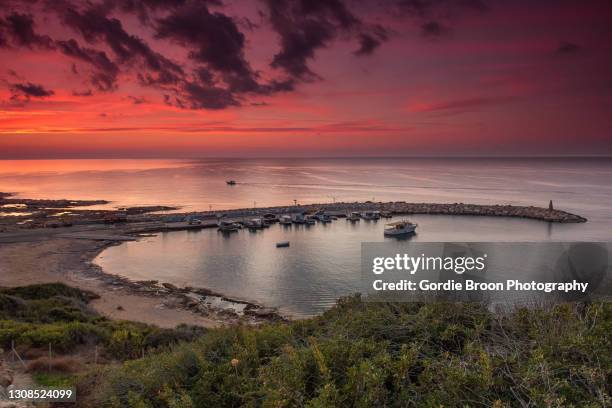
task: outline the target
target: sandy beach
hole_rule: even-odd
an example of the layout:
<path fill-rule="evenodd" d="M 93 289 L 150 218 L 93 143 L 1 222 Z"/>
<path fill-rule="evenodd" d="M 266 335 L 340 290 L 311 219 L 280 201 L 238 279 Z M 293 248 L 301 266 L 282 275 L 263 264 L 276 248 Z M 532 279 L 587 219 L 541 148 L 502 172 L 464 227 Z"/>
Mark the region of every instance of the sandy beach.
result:
<path fill-rule="evenodd" d="M 40 229 L 0 234 L 0 286 L 9 287 L 52 282 L 60 282 L 97 293 L 101 297 L 92 302 L 92 306 L 100 313 L 110 318 L 137 321 L 168 328 L 181 324 L 199 325 L 206 327 L 215 327 L 220 325 L 219 321 L 177 307 L 167 306 L 178 300 L 167 296 L 163 297 L 145 296 L 135 294 L 123 287 L 111 285 L 93 276 L 96 267 L 90 263 L 97 253 L 108 245 L 108 241 L 62 238 L 66 230 Z M 87 232 L 92 235 L 108 233 L 108 228 L 96 229 L 87 228 Z"/>

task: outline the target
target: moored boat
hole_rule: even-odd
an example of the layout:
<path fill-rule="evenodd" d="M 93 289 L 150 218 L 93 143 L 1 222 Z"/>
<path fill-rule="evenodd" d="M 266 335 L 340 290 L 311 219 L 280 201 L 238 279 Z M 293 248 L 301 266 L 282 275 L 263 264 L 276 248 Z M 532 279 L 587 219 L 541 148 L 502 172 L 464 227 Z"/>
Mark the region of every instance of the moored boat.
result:
<path fill-rule="evenodd" d="M 362 218 L 365 220 L 376 220 L 380 219 L 380 212 L 378 211 L 366 211 L 361 214 L 361 218 Z"/>
<path fill-rule="evenodd" d="M 245 226 L 250 229 L 252 230 L 256 230 L 265 228 L 264 221 L 260 218 L 255 218 L 245 222 Z"/>
<path fill-rule="evenodd" d="M 292 222 L 295 224 L 305 224 L 305 218 L 303 214 L 299 213 L 298 214 L 294 214 L 292 217 Z"/>
<path fill-rule="evenodd" d="M 267 213 L 263 215 L 263 219 L 264 223 L 269 224 L 271 224 L 279 221 L 279 217 L 275 214 L 271 213 Z"/>
<path fill-rule="evenodd" d="M 325 224 L 326 223 L 331 223 L 332 221 L 332 217 L 326 214 L 322 214 L 321 216 L 320 214 L 318 218 L 320 222 Z"/>
<path fill-rule="evenodd" d="M 347 221 L 355 222 L 360 220 L 361 218 L 360 213 L 358 212 L 352 212 L 346 216 Z"/>
<path fill-rule="evenodd" d="M 234 180 L 227 180 L 226 183 L 228 185 L 235 185 L 236 183 L 236 181 Z"/>
<path fill-rule="evenodd" d="M 220 221 L 218 225 L 218 230 L 222 232 L 233 232 L 238 231 L 239 227 L 236 223 L 228 221 Z"/>
<path fill-rule="evenodd" d="M 316 224 L 316 221 L 318 217 L 314 215 L 306 215 L 304 218 L 304 224 L 308 225 L 312 225 Z"/>
<path fill-rule="evenodd" d="M 292 224 L 292 220 L 291 216 L 287 215 L 284 215 L 279 218 L 279 223 L 282 225 L 290 225 Z"/>
<path fill-rule="evenodd" d="M 403 220 L 395 222 L 386 224 L 384 231 L 384 235 L 393 237 L 394 236 L 400 236 L 405 235 L 412 234 L 416 231 L 417 224 L 411 222 L 407 220 Z"/>

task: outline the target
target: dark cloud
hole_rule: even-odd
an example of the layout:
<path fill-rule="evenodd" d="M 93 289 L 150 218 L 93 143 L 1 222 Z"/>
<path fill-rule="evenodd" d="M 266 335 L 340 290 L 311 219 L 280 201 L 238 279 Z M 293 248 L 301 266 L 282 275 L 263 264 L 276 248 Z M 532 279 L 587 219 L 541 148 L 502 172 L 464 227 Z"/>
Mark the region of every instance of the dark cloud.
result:
<path fill-rule="evenodd" d="M 375 49 L 379 47 L 381 43 L 378 39 L 368 34 L 362 33 L 359 40 L 360 46 L 354 53 L 357 55 L 371 55 Z"/>
<path fill-rule="evenodd" d="M 94 92 L 111 92 L 117 90 L 123 78 L 135 78 L 140 85 L 154 88 L 164 95 L 164 102 L 180 108 L 199 109 L 220 109 L 250 103 L 249 99 L 292 91 L 301 83 L 322 78 L 310 66 L 318 51 L 329 46 L 336 40 L 353 41 L 356 45 L 353 54 L 360 57 L 372 55 L 391 36 L 385 27 L 367 21 L 369 7 L 377 7 L 378 15 L 392 10 L 397 15 L 410 15 L 425 36 L 439 36 L 445 32 L 446 18 L 459 10 L 487 10 L 482 0 L 391 0 L 368 5 L 358 0 L 261 0 L 265 7 L 256 23 L 244 17 L 227 14 L 220 0 L 46 0 L 24 6 L 18 1 L 10 2 L 9 14 L 0 19 L 0 46 L 39 47 L 53 49 L 70 58 L 72 73 L 88 79 Z M 261 23 L 269 25 L 279 38 L 279 47 L 269 63 L 274 70 L 262 73 L 252 67 L 246 54 L 247 40 L 245 33 L 258 29 Z M 76 34 L 70 33 L 73 38 L 58 40 L 37 33 L 33 16 L 23 11 L 36 9 L 52 18 L 58 18 L 61 24 Z M 146 30 L 158 40 L 170 41 L 187 53 L 189 61 L 179 64 L 151 48 L 155 43 L 145 41 L 146 36 L 131 30 L 137 20 L 139 30 Z M 19 78 L 12 82 L 25 82 Z"/>
<path fill-rule="evenodd" d="M 309 61 L 315 58 L 315 54 L 318 49 L 324 48 L 341 35 L 350 39 L 356 39 L 359 43 L 359 47 L 353 54 L 360 55 L 370 55 L 383 42 L 387 40 L 386 30 L 381 26 L 370 27 L 364 23 L 340 0 L 265 0 L 267 11 L 267 17 L 273 29 L 280 36 L 280 51 L 274 55 L 271 67 L 282 69 L 292 77 L 299 80 L 306 81 L 321 78 L 307 66 Z"/>
<path fill-rule="evenodd" d="M 358 21 L 344 5 L 340 0 L 314 0 L 310 1 L 296 0 L 266 0 L 269 16 L 269 20 L 273 28 L 280 37 L 281 49 L 273 58 L 272 67 L 284 69 L 287 73 L 296 78 L 303 79 L 311 79 L 319 77 L 307 66 L 308 60 L 313 59 L 317 49 L 324 47 L 337 36 L 339 31 L 343 29 L 348 29 L 356 25 Z"/>
<path fill-rule="evenodd" d="M 581 52 L 583 48 L 579 45 L 571 42 L 564 41 L 562 42 L 561 42 L 556 50 L 557 55 L 558 54 L 575 54 Z"/>
<path fill-rule="evenodd" d="M 436 15 L 448 16 L 463 11 L 473 11 L 480 12 L 487 11 L 488 7 L 483 0 L 397 0 L 396 5 L 401 13 L 426 18 Z"/>
<path fill-rule="evenodd" d="M 50 37 L 46 35 L 40 35 L 35 32 L 34 27 L 34 21 L 32 15 L 28 14 L 21 14 L 16 12 L 12 12 L 3 19 L 0 19 L 0 28 L 2 28 L 6 36 L 12 38 L 12 39 L 16 46 L 52 48 L 52 41 Z M 0 32 L 0 46 L 8 46 L 8 41 Z"/>
<path fill-rule="evenodd" d="M 54 91 L 47 89 L 42 85 L 36 84 L 30 82 L 25 83 L 19 83 L 10 85 L 15 97 L 16 96 L 21 95 L 27 98 L 33 97 L 38 98 L 43 98 L 48 97 L 54 95 Z"/>
<path fill-rule="evenodd" d="M 232 106 L 239 106 L 240 104 L 235 98 L 231 91 L 213 86 L 203 86 L 196 83 L 189 82 L 185 84 L 184 89 L 183 96 L 186 100 L 189 108 L 194 109 L 207 109 L 214 110 L 223 109 Z M 179 97 L 176 102 L 178 107 L 185 107 L 184 102 Z"/>
<path fill-rule="evenodd" d="M 139 17 L 140 21 L 147 24 L 151 18 L 151 14 L 159 10 L 164 11 L 174 10 L 190 3 L 190 0 L 106 0 L 106 4 L 123 11 L 135 14 Z M 199 3 L 211 5 L 222 6 L 222 0 L 198 0 Z"/>
<path fill-rule="evenodd" d="M 167 16 L 158 20 L 156 36 L 160 38 L 173 40 L 191 50 L 189 57 L 196 62 L 204 65 L 210 70 L 220 75 L 231 90 L 238 92 L 254 92 L 258 90 L 257 76 L 253 71 L 244 56 L 245 36 L 239 29 L 235 21 L 230 17 L 218 12 L 211 13 L 205 3 L 194 3 L 186 7 L 180 8 L 172 12 Z"/>
<path fill-rule="evenodd" d="M 147 71 L 142 75 L 147 85 L 165 85 L 177 83 L 183 74 L 182 67 L 160 54 L 152 50 L 145 41 L 138 37 L 127 33 L 118 19 L 106 16 L 108 11 L 106 7 L 92 5 L 81 12 L 74 7 L 68 7 L 59 11 L 65 24 L 79 33 L 90 43 L 105 42 L 112 50 L 120 64 L 141 62 Z"/>
<path fill-rule="evenodd" d="M 421 25 L 421 34 L 426 37 L 438 37 L 446 33 L 446 28 L 436 21 L 429 21 Z"/>
<path fill-rule="evenodd" d="M 90 78 L 93 85 L 100 91 L 109 91 L 116 88 L 116 83 L 119 70 L 118 66 L 110 60 L 105 52 L 89 48 L 82 47 L 73 39 L 66 41 L 57 41 L 56 43 L 59 50 L 64 54 L 68 56 L 87 63 L 94 68 Z M 73 65 L 73 73 L 79 73 L 75 65 Z"/>
<path fill-rule="evenodd" d="M 373 28 L 372 33 L 365 32 L 359 33 L 359 48 L 353 53 L 358 56 L 367 55 L 371 55 L 383 42 L 388 40 L 388 36 L 387 31 L 383 26 L 378 25 Z"/>
<path fill-rule="evenodd" d="M 194 2 L 175 9 L 163 17 L 156 20 L 156 38 L 170 40 L 190 50 L 189 58 L 196 65 L 190 78 L 182 81 L 174 98 L 169 95 L 165 98 L 165 103 L 195 109 L 222 109 L 227 107 L 240 105 L 246 95 L 265 95 L 292 90 L 294 85 L 292 80 L 283 80 L 273 79 L 265 83 L 260 81 L 259 74 L 253 70 L 245 56 L 245 47 L 246 39 L 239 27 L 239 21 L 220 12 L 211 12 L 205 2 Z"/>
<path fill-rule="evenodd" d="M 85 97 L 92 96 L 93 94 L 92 90 L 88 89 L 90 90 L 80 91 L 73 91 L 72 94 L 74 96 Z"/>

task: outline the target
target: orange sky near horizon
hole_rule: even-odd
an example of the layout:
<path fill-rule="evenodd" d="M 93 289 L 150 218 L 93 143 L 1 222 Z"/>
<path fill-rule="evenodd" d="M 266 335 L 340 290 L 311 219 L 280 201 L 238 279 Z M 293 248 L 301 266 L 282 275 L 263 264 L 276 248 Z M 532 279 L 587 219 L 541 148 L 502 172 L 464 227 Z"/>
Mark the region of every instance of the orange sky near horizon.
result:
<path fill-rule="evenodd" d="M 333 1 L 305 10 L 299 1 L 285 0 L 253 2 L 236 2 L 207 6 L 189 0 L 160 2 L 174 5 L 151 8 L 142 0 L 141 9 L 93 7 L 99 2 L 68 1 L 65 9 L 54 9 L 42 0 L 30 4 L 11 0 L 0 14 L 0 159 L 33 158 L 126 157 L 348 156 L 612 154 L 612 91 L 612 5 L 602 1 L 527 2 L 474 1 L 483 7 L 447 6 L 462 2 L 424 2 L 426 9 L 386 9 L 373 2 Z M 316 22 L 315 39 L 308 28 Z M 294 31 L 304 36 L 296 40 Z"/>

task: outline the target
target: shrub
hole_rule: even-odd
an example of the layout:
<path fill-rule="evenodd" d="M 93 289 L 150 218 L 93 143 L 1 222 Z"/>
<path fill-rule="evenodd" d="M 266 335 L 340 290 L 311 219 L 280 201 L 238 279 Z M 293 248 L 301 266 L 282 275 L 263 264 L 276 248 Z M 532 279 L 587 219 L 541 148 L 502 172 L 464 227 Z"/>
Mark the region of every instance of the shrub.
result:
<path fill-rule="evenodd" d="M 287 324 L 270 324 L 258 328 L 236 327 L 210 330 L 195 342 L 178 346 L 172 351 L 128 363 L 103 375 L 90 400 L 103 406 L 181 406 L 269 406 L 280 407 L 303 406 L 318 407 L 335 406 L 358 407 L 381 406 L 513 406 L 518 404 L 536 406 L 605 406 L 611 404 L 609 379 L 612 374 L 610 355 L 611 304 L 563 304 L 548 308 L 522 309 L 503 314 L 493 314 L 477 304 L 399 304 L 362 302 L 358 296 L 339 300 L 338 305 L 319 317 Z"/>
<path fill-rule="evenodd" d="M 81 368 L 81 363 L 77 358 L 62 356 L 49 359 L 49 357 L 43 357 L 27 362 L 26 371 L 32 373 L 48 372 L 57 373 L 73 373 L 78 372 Z"/>

